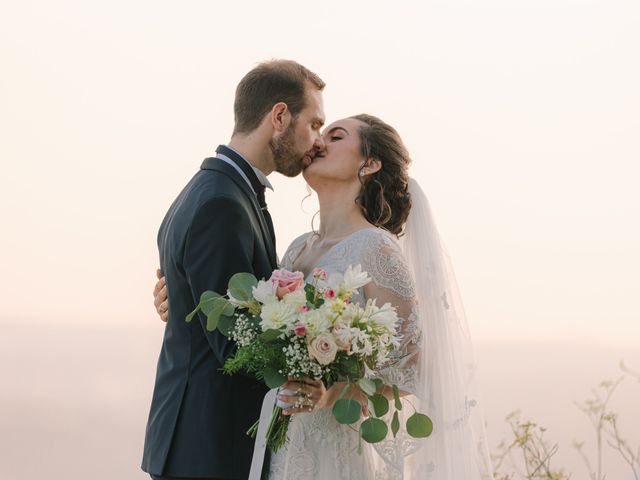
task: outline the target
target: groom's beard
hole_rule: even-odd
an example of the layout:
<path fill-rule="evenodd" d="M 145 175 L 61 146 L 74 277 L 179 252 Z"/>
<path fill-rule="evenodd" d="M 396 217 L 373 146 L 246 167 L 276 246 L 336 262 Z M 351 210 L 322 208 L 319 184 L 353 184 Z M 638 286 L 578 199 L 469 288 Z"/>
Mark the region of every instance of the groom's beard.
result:
<path fill-rule="evenodd" d="M 272 153 L 276 167 L 276 171 L 288 177 L 294 177 L 301 173 L 303 168 L 304 152 L 297 152 L 295 143 L 295 123 L 294 121 L 280 137 L 269 140 L 269 147 Z"/>

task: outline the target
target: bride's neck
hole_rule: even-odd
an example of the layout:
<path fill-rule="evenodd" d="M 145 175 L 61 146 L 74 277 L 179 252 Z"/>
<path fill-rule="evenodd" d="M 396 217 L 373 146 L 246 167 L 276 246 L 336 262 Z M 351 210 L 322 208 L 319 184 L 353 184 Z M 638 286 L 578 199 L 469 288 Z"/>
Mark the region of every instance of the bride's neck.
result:
<path fill-rule="evenodd" d="M 360 229 L 373 226 L 366 219 L 358 205 L 355 202 L 360 189 L 359 185 L 354 187 L 344 186 L 337 186 L 333 188 L 324 188 L 317 191 L 320 208 L 320 223 L 319 234 L 320 240 L 330 242 L 339 240 Z"/>

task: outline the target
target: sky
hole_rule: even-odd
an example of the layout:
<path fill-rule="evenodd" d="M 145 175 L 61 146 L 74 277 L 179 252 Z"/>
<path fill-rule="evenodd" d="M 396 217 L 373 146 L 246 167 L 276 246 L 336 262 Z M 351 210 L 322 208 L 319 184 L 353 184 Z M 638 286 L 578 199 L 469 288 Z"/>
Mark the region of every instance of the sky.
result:
<path fill-rule="evenodd" d="M 0 216 L 3 225 L 0 240 L 0 325 L 31 325 L 34 332 L 86 327 L 158 333 L 151 295 L 157 263 L 156 232 L 169 204 L 218 144 L 228 142 L 233 125 L 232 103 L 236 84 L 257 62 L 273 58 L 293 58 L 319 74 L 327 83 L 323 98 L 328 122 L 365 111 L 380 117 L 398 129 L 413 158 L 411 173 L 423 186 L 454 264 L 474 339 L 482 352 L 517 345 L 570 345 L 605 350 L 613 366 L 624 352 L 636 352 L 640 337 L 640 188 L 640 89 L 640 3 L 630 0 L 546 0 L 328 1 L 310 5 L 294 1 L 248 2 L 117 0 L 107 2 L 26 0 L 0 3 Z M 275 192 L 268 194 L 281 256 L 291 239 L 310 229 L 315 200 L 301 202 L 307 191 L 303 180 L 272 175 Z"/>
<path fill-rule="evenodd" d="M 361 112 L 373 113 L 398 128 L 413 157 L 412 175 L 420 181 L 430 199 L 443 239 L 451 252 L 472 327 L 479 338 L 573 338 L 599 342 L 627 343 L 640 335 L 639 281 L 640 259 L 640 166 L 640 119 L 639 4 L 629 1 L 455 1 L 423 2 L 325 2 L 308 9 L 297 2 L 107 2 L 4 2 L 0 10 L 2 70 L 0 85 L 2 142 L 1 147 L 0 213 L 6 227 L 1 239 L 3 317 L 53 322 L 135 322 L 149 316 L 149 295 L 157 262 L 155 234 L 167 207 L 206 157 L 231 136 L 234 85 L 257 62 L 271 58 L 294 58 L 320 74 L 326 82 L 325 111 L 329 121 Z M 274 174 L 275 193 L 269 198 L 278 233 L 281 255 L 291 239 L 309 229 L 313 202 L 298 207 L 306 191 L 302 178 L 291 180 Z"/>

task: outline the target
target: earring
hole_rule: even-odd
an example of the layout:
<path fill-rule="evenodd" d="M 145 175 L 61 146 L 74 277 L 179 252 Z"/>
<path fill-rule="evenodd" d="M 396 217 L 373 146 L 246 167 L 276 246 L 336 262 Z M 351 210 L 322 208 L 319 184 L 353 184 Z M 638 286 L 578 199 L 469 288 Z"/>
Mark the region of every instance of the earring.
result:
<path fill-rule="evenodd" d="M 365 170 L 360 170 L 359 172 L 359 176 L 362 177 L 364 177 L 366 173 Z"/>

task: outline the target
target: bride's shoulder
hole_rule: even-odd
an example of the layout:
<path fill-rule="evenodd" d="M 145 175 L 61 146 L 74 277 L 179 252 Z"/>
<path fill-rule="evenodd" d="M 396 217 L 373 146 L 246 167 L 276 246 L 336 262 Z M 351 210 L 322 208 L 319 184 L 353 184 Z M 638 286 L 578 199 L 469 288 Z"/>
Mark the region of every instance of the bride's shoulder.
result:
<path fill-rule="evenodd" d="M 281 263 L 282 268 L 286 268 L 290 269 L 292 261 L 302 249 L 313 232 L 307 232 L 295 238 L 289 245 L 282 258 Z"/>
<path fill-rule="evenodd" d="M 362 245 L 366 253 L 374 254 L 380 252 L 380 250 L 391 251 L 400 251 L 400 248 L 397 236 L 382 228 L 376 227 L 361 230 L 357 239 L 353 239 Z"/>
<path fill-rule="evenodd" d="M 297 237 L 290 243 L 288 248 L 286 249 L 289 250 L 296 248 L 299 248 L 304 245 L 313 233 L 312 231 L 304 233 L 303 234 Z"/>

